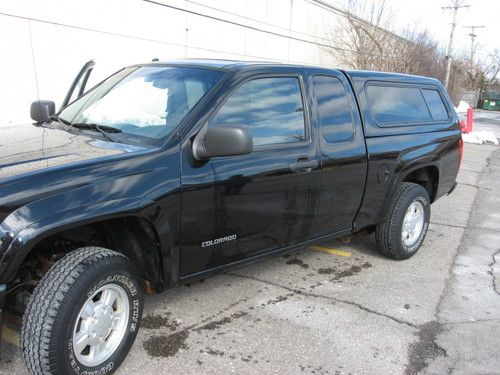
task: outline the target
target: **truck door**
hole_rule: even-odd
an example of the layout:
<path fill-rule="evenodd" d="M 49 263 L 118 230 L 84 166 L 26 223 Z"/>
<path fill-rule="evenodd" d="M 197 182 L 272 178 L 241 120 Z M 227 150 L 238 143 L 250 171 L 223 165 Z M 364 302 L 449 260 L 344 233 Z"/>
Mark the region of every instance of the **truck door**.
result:
<path fill-rule="evenodd" d="M 181 275 L 184 276 L 278 249 L 300 241 L 308 236 L 319 201 L 320 178 L 319 157 L 316 145 L 312 139 L 303 82 L 302 69 L 287 68 L 290 74 L 283 74 L 284 68 L 280 68 L 280 74 L 275 76 L 269 74 L 254 76 L 246 79 L 238 85 L 209 119 L 206 126 L 217 126 L 231 124 L 248 126 L 253 138 L 254 148 L 252 154 L 212 158 L 200 166 L 184 162 L 182 168 L 182 220 Z"/>
<path fill-rule="evenodd" d="M 319 208 L 314 223 L 317 236 L 351 229 L 363 195 L 367 164 L 366 148 L 360 115 L 358 111 L 356 102 L 348 81 L 341 72 L 335 72 L 318 69 L 310 69 L 308 73 L 309 86 L 312 90 L 313 112 L 313 119 L 316 123 L 318 144 L 320 149 L 322 177 L 320 200 Z"/>

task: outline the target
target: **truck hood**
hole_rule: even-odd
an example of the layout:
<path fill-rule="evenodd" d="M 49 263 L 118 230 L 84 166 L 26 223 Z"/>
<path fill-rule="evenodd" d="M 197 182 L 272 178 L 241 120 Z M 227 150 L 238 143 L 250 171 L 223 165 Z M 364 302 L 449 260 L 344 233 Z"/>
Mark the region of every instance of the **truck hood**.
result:
<path fill-rule="evenodd" d="M 0 182 L 5 179 L 31 172 L 70 163 L 79 162 L 91 159 L 143 150 L 145 148 L 136 146 L 99 140 L 83 133 L 74 134 L 57 127 L 43 127 L 30 124 L 5 127 L 0 127 Z"/>

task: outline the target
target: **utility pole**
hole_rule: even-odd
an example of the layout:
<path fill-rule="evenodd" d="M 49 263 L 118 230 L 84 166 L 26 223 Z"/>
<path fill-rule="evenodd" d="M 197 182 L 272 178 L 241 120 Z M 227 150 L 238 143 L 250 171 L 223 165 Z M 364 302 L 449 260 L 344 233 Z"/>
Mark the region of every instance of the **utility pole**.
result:
<path fill-rule="evenodd" d="M 478 36 L 473 32 L 477 29 L 479 28 L 483 28 L 486 26 L 480 25 L 475 25 L 473 26 L 464 26 L 464 28 L 468 28 L 471 29 L 471 33 L 467 34 L 470 36 L 471 40 L 470 62 L 471 70 L 473 69 L 474 63 L 474 46 L 475 38 Z"/>
<path fill-rule="evenodd" d="M 479 28 L 483 28 L 486 26 L 480 25 L 476 25 L 472 26 L 464 26 L 464 28 L 468 28 L 472 31 L 468 34 L 470 36 L 471 40 L 470 63 L 470 78 L 471 82 L 470 83 L 471 87 L 476 93 L 476 101 L 482 97 L 482 92 L 480 88 L 476 89 L 476 85 L 477 83 L 476 81 L 477 77 L 475 73 L 476 73 L 474 67 L 474 46 L 475 38 L 478 36 L 473 32 L 477 29 Z M 479 91 L 479 95 L 478 97 L 478 93 Z"/>
<path fill-rule="evenodd" d="M 467 8 L 471 5 L 461 5 L 461 1 L 457 0 L 454 0 L 451 6 L 442 7 L 443 10 L 453 9 L 453 20 L 450 35 L 447 53 L 446 60 L 445 82 L 444 83 L 445 88 L 448 88 L 449 81 L 451 68 L 451 64 L 452 56 L 451 58 L 452 49 L 454 34 L 457 22 L 457 13 L 460 8 Z"/>

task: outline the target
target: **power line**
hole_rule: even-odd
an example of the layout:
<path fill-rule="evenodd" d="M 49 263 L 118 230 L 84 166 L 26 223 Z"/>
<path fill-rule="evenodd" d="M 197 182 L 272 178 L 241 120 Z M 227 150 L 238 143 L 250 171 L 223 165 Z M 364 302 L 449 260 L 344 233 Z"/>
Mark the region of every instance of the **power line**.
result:
<path fill-rule="evenodd" d="M 388 35 L 397 40 L 401 40 L 407 42 L 408 40 L 404 37 L 386 29 L 380 26 L 374 24 L 350 12 L 338 7 L 326 2 L 322 0 L 303 0 L 309 3 L 317 6 L 328 11 L 347 18 L 348 17 L 364 25 L 368 26 L 373 27 L 378 30 L 383 32 Z"/>
<path fill-rule="evenodd" d="M 287 39 L 298 41 L 303 43 L 310 44 L 329 49 L 333 49 L 338 51 L 351 52 L 367 55 L 384 57 L 391 56 L 397 56 L 396 54 L 383 56 L 384 54 L 366 51 L 362 51 L 339 47 L 329 44 L 314 41 L 296 37 L 284 34 L 269 30 L 262 29 L 257 27 L 248 25 L 214 16 L 183 8 L 160 2 L 153 0 L 142 0 L 145 2 L 152 4 L 195 15 L 201 17 L 206 18 L 240 27 L 267 34 Z M 395 35 L 386 30 L 379 27 L 381 31 L 386 32 L 390 35 Z M 401 40 L 406 40 L 402 37 L 396 36 Z M 366 23 L 367 21 L 361 20 Z"/>
<path fill-rule="evenodd" d="M 255 18 L 244 16 L 241 14 L 232 12 L 212 6 L 201 3 L 191 0 L 185 0 L 185 2 L 189 3 L 219 12 L 248 20 L 259 23 L 263 25 L 270 26 L 274 28 L 289 32 L 306 36 L 322 40 L 325 40 L 325 38 L 321 36 L 315 35 L 313 34 L 291 29 L 282 26 L 271 24 L 273 23 L 268 22 Z M 308 2 L 308 0 L 302 0 Z"/>
<path fill-rule="evenodd" d="M 142 0 L 145 2 L 164 7 L 206 18 L 229 24 L 236 26 L 241 27 L 255 31 L 264 33 L 284 38 L 290 39 L 309 44 L 311 44 L 328 48 L 332 48 L 332 46 L 325 43 L 317 42 L 284 34 L 269 30 L 265 30 L 254 26 L 248 25 L 243 24 L 238 22 L 214 16 L 183 8 L 160 2 L 153 0 Z M 346 49 L 340 49 L 343 50 L 348 50 Z"/>
<path fill-rule="evenodd" d="M 114 32 L 67 24 L 59 22 L 51 21 L 35 18 L 0 12 L 0 16 L 3 16 L 15 18 L 47 24 L 55 26 L 65 27 L 78 30 L 93 32 L 113 36 L 127 38 L 136 40 L 149 42 L 178 47 L 184 47 L 184 45 L 179 43 L 169 42 L 162 40 L 137 36 L 133 35 Z M 243 56 L 242 54 L 232 52 L 228 51 L 208 48 L 204 47 L 190 46 L 190 48 L 209 52 L 223 53 L 232 55 Z M 248 57 L 265 60 L 271 60 L 267 57 L 254 55 L 247 55 Z M 290 61 L 293 63 L 302 64 L 306 64 L 305 62 L 295 61 Z"/>
<path fill-rule="evenodd" d="M 335 50 L 362 54 L 367 55 L 376 56 L 384 60 L 398 55 L 394 54 L 387 54 L 365 51 L 357 51 L 352 49 L 333 46 L 325 43 L 320 43 L 305 39 L 294 37 L 279 33 L 262 29 L 232 21 L 208 15 L 174 6 L 160 3 L 150 0 L 142 0 L 154 5 L 158 5 L 198 16 L 207 18 L 264 33 L 280 37 L 314 45 Z M 58 26 L 87 31 L 144 41 L 151 42 L 180 47 L 186 47 L 179 43 L 165 41 L 160 39 L 150 38 L 127 34 L 81 26 L 73 25 L 60 22 L 52 21 L 36 18 L 0 12 L 0 15 L 48 24 Z M 190 48 L 204 51 L 229 54 L 239 56 L 244 56 L 241 54 L 223 50 L 192 46 Z M 267 57 L 254 55 L 245 55 L 249 57 L 265 60 L 272 60 Z M 304 64 L 311 64 L 306 62 L 296 61 L 290 61 L 291 63 Z"/>

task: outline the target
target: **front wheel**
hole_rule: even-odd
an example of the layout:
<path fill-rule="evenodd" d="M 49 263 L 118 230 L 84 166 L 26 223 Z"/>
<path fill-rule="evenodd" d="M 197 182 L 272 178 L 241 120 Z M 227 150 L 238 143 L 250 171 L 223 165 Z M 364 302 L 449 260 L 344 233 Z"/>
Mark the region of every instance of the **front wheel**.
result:
<path fill-rule="evenodd" d="M 78 374 L 87 373 L 110 374 L 121 364 L 135 340 L 142 312 L 143 302 L 142 293 L 135 270 L 131 262 L 121 254 L 107 249 L 95 247 L 87 247 L 73 251 L 52 266 L 36 287 L 26 309 L 21 332 L 21 351 L 24 360 L 31 374 Z"/>
<path fill-rule="evenodd" d="M 383 254 L 391 258 L 399 260 L 407 259 L 414 255 L 419 249 L 425 238 L 430 220 L 430 201 L 428 191 L 420 185 L 412 183 L 404 182 L 399 186 L 396 192 L 384 219 L 376 228 L 376 240 L 378 250 Z"/>

